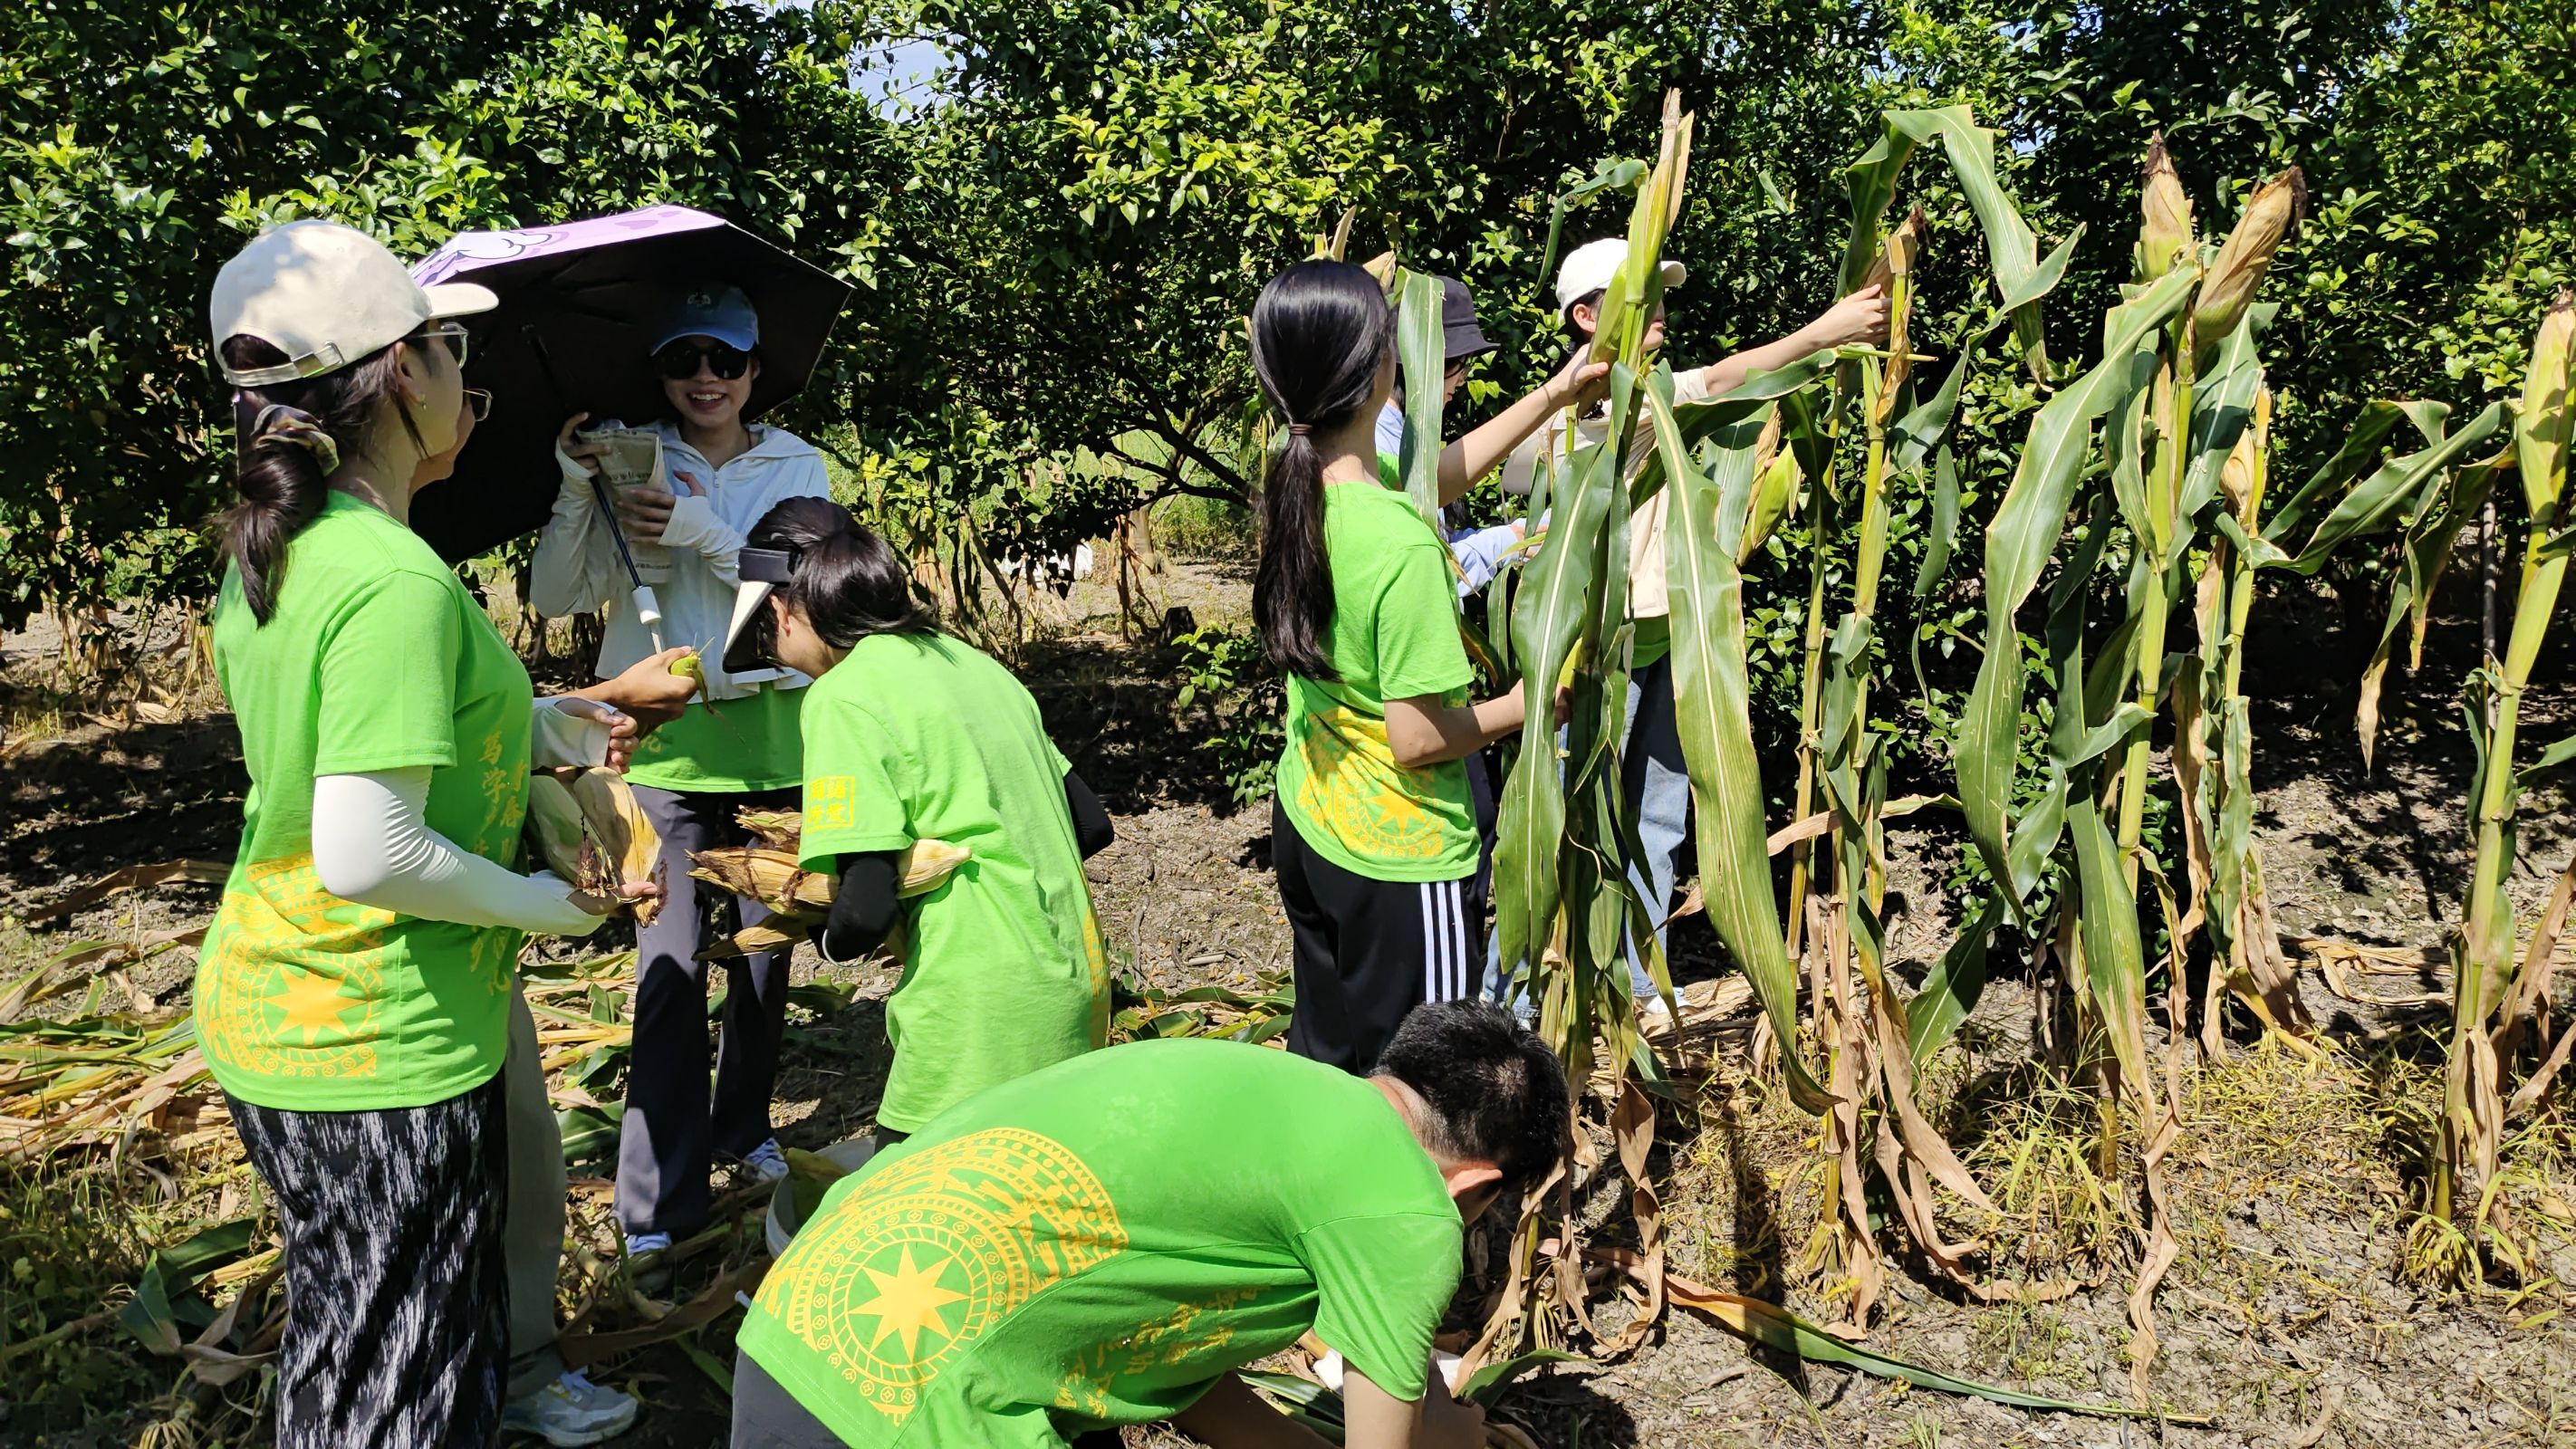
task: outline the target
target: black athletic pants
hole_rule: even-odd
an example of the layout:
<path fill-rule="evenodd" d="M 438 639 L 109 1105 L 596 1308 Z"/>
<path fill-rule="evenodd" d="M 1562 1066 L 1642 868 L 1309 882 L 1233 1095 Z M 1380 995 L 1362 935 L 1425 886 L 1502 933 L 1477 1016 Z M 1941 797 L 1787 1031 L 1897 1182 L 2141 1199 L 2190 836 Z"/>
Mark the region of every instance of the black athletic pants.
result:
<path fill-rule="evenodd" d="M 1286 1042 L 1290 1051 L 1358 1074 L 1371 1070 L 1404 1017 L 1418 1004 L 1471 997 L 1482 966 L 1483 904 L 1473 875 L 1447 881 L 1389 882 L 1355 874 L 1313 852 L 1282 808 L 1273 802 L 1273 862 L 1292 936 L 1296 1003 Z"/>
<path fill-rule="evenodd" d="M 506 1261 L 502 1237 L 507 1176 L 503 1078 L 497 1077 L 459 1096 L 418 1108 L 335 1112 L 270 1109 L 227 1096 L 231 1116 L 282 1220 L 287 1314 L 278 1370 L 276 1444 L 282 1449 L 436 1449 L 493 1444 L 497 1433 L 508 1353 Z"/>

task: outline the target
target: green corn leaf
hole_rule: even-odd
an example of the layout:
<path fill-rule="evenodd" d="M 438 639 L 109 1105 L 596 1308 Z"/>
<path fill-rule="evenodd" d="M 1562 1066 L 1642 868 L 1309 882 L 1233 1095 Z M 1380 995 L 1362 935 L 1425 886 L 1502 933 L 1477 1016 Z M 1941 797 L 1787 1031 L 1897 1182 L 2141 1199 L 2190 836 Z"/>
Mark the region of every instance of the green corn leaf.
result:
<path fill-rule="evenodd" d="M 2136 900 L 2120 866 L 2118 848 L 2089 788 L 2079 792 L 2067 810 L 2067 827 L 2074 841 L 2081 900 L 2080 934 L 2092 996 L 2130 1092 L 2146 1092 L 2149 1086 L 2143 1031 L 2144 999 L 2144 964 Z"/>
<path fill-rule="evenodd" d="M 1960 488 L 1955 461 L 1948 445 L 1944 443 L 1937 454 L 1934 470 L 1933 518 L 1926 539 L 1926 551 L 1919 564 L 1912 588 L 1913 598 L 1924 599 L 1946 573 L 1953 548 L 1959 519 Z"/>
<path fill-rule="evenodd" d="M 2481 510 L 2504 466 L 2500 458 L 2487 466 L 2460 469 L 2449 488 L 2438 488 L 2406 530 L 2402 569 L 2392 576 L 2387 612 L 2380 637 L 2361 679 L 2357 712 L 2357 727 L 2364 768 L 2370 767 L 2375 744 L 2379 697 L 2401 625 L 2411 624 L 2411 661 L 2420 662 L 2432 598 L 2449 561 L 2459 533 Z"/>
<path fill-rule="evenodd" d="M 1887 111 L 1881 138 L 1844 173 L 1852 221 L 1837 294 L 1852 292 L 1863 283 L 1879 245 L 1878 224 L 1895 195 L 1897 178 L 1915 149 L 1937 138 L 1984 237 L 1989 265 L 2034 376 L 2046 381 L 2048 370 L 2039 300 L 2061 279 L 2074 237 L 2049 257 L 2054 271 L 2042 265 L 2034 236 L 2001 183 L 1994 159 L 1994 132 L 1977 126 L 1965 105 L 1934 109 Z"/>
<path fill-rule="evenodd" d="M 2049 401 L 2034 418 L 2012 482 L 1986 530 L 1986 648 L 1962 721 L 1957 757 L 1960 796 L 1972 839 L 1996 878 L 2011 881 L 2006 837 L 2022 697 L 2022 673 L 2014 617 L 2058 543 L 2076 485 L 2084 475 L 2092 424 L 2147 383 L 2139 352 L 2140 343 L 2177 314 L 2189 298 L 2194 277 L 2180 268 L 2111 313 L 2104 361 Z"/>
<path fill-rule="evenodd" d="M 1960 926 L 1959 931 L 1907 1007 L 1909 1048 L 1918 1067 L 1945 1046 L 1975 1008 L 1987 978 L 1988 949 L 1993 931 L 2008 915 L 2001 895 L 1989 895 Z"/>
<path fill-rule="evenodd" d="M 1669 369 L 1657 369 L 1646 389 L 1658 450 L 1676 491 L 1667 528 L 1667 571 L 1671 603 L 1672 669 L 1680 736 L 1696 804 L 1695 825 L 1706 914 L 1733 958 L 1742 966 L 1782 1045 L 1781 1056 L 1792 1100 L 1811 1113 L 1822 1113 L 1834 1100 L 1808 1073 L 1797 1049 L 1796 970 L 1786 951 L 1769 871 L 1762 791 L 1750 724 L 1740 577 L 1735 564 L 1736 530 L 1769 400 L 1726 403 L 1725 422 L 1711 431 L 1718 467 L 1704 474 L 1690 456 L 1671 402 Z"/>
<path fill-rule="evenodd" d="M 1441 283 L 1437 277 L 1408 270 L 1398 276 L 1398 348 L 1405 390 L 1404 409 L 1406 426 L 1399 459 L 1399 473 L 1406 492 L 1423 516 L 1437 527 L 1439 508 L 1437 472 L 1440 453 L 1445 365 Z"/>
<path fill-rule="evenodd" d="M 2341 497 L 2295 557 L 2281 566 L 2301 575 L 2313 575 L 2345 540 L 2383 530 L 2410 510 L 2424 507 L 2424 491 L 2506 423 L 2505 404 L 2491 404 L 2456 432 L 2444 434 L 2441 424 L 2449 409 L 2441 403 L 2409 402 L 2395 405 L 2412 416 L 2434 445 L 2385 463 Z M 2280 537 L 2268 528 L 2267 537 Z"/>
<path fill-rule="evenodd" d="M 2369 401 L 2334 453 L 2295 491 L 2276 506 L 2261 527 L 2264 537 L 2281 544 L 2313 530 L 2318 512 L 2345 499 L 2352 481 L 2384 453 L 2389 435 L 2400 423 L 2413 423 L 2428 444 L 2439 442 L 2446 405 L 2373 400 Z"/>
<path fill-rule="evenodd" d="M 1635 383 L 1624 366 L 1613 366 L 1608 442 L 1577 449 L 1563 471 L 1546 541 L 1527 570 L 1513 607 L 1514 650 L 1526 691 L 1533 700 L 1548 701 L 1588 622 L 1597 619 L 1601 605 L 1601 537 L 1615 502 L 1625 495 L 1618 485 L 1616 441 L 1626 435 Z M 1546 946 L 1559 907 L 1558 858 L 1566 820 L 1566 795 L 1558 761 L 1552 711 L 1543 705 L 1530 711 L 1498 818 L 1496 855 L 1497 927 L 1503 970 L 1515 973 Z"/>

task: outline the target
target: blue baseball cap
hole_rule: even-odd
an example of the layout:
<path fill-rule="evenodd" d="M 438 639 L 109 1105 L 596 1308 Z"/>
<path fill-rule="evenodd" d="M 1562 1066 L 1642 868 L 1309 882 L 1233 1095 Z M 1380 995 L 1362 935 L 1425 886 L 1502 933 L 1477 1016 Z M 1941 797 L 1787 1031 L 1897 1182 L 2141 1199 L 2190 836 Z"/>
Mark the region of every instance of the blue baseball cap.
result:
<path fill-rule="evenodd" d="M 746 353 L 756 348 L 759 332 L 757 313 L 745 293 L 736 286 L 698 284 L 681 291 L 658 320 L 650 350 L 657 352 L 674 340 L 693 335 L 707 336 Z"/>

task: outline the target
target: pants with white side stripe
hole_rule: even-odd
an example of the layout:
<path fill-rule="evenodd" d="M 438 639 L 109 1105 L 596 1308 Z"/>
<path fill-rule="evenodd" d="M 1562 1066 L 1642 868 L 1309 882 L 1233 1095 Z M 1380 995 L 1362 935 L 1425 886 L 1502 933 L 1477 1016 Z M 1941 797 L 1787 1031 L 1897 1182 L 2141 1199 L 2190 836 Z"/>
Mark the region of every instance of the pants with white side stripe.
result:
<path fill-rule="evenodd" d="M 1292 936 L 1296 1003 L 1286 1042 L 1290 1051 L 1358 1074 L 1370 1071 L 1403 1018 L 1418 1004 L 1471 997 L 1482 965 L 1483 905 L 1473 873 L 1452 881 L 1386 882 L 1353 873 L 1315 853 L 1274 801 L 1273 861 Z"/>

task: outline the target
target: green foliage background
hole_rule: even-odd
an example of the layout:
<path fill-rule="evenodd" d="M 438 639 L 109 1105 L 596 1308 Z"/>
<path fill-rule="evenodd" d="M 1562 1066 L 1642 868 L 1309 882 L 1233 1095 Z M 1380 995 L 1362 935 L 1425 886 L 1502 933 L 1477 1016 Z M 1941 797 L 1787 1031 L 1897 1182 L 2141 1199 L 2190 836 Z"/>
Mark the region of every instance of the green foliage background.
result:
<path fill-rule="evenodd" d="M 1351 206 L 1359 256 L 1395 244 L 1414 264 L 1467 277 L 1503 350 L 1479 369 L 1471 407 L 1534 382 L 1554 349 L 1538 265 L 1548 197 L 1605 157 L 1649 150 L 1661 91 L 1675 85 L 1700 116 L 1690 198 L 1672 247 L 1694 273 L 1672 302 L 1675 359 L 1695 362 L 1793 327 L 1826 303 L 1844 224 L 1837 172 L 1887 106 L 1965 100 L 2012 139 L 2008 180 L 2046 243 L 2089 229 L 2055 318 L 2095 316 L 2126 269 L 2137 155 L 2164 128 L 2206 226 L 2223 229 L 2252 178 L 2297 160 L 2319 203 L 2275 290 L 2285 472 L 2369 396 L 2422 396 L 2479 406 L 2518 377 L 2531 320 L 2576 245 L 2576 40 L 2566 6 L 2541 0 L 2007 6 L 1982 0 L 1686 0 L 1649 10 L 1588 0 L 1492 0 L 1470 7 L 1375 0 L 875 0 L 777 8 L 704 0 L 625 5 L 357 0 L 269 7 L 186 0 L 30 0 L 0 10 L 0 451 L 0 623 L 125 596 L 201 596 L 212 574 L 202 528 L 224 501 L 229 425 L 200 330 L 213 269 L 257 227 L 301 214 L 340 217 L 415 255 L 462 227 L 536 223 L 664 199 L 702 206 L 781 239 L 861 285 L 816 385 L 784 420 L 855 461 L 910 537 L 971 515 L 996 554 L 1056 549 L 1152 495 L 1246 493 L 1251 392 L 1239 325 L 1260 282 Z M 1982 312 L 1971 224 L 1932 166 L 1914 171 L 1936 225 L 1918 329 L 1934 352 Z M 1964 402 L 1959 440 L 1970 538 L 1999 486 L 2031 387 L 1992 367 Z M 1809 540 L 1778 537 L 1754 620 L 1757 668 L 1796 649 Z M 1970 602 L 1934 597 L 1921 619 L 1935 661 Z M 1901 499 L 1895 577 L 1911 573 L 1923 500 Z M 2080 361 L 2094 339 L 2058 336 L 2051 354 Z M 1618 224 L 1584 213 L 1569 243 Z"/>

